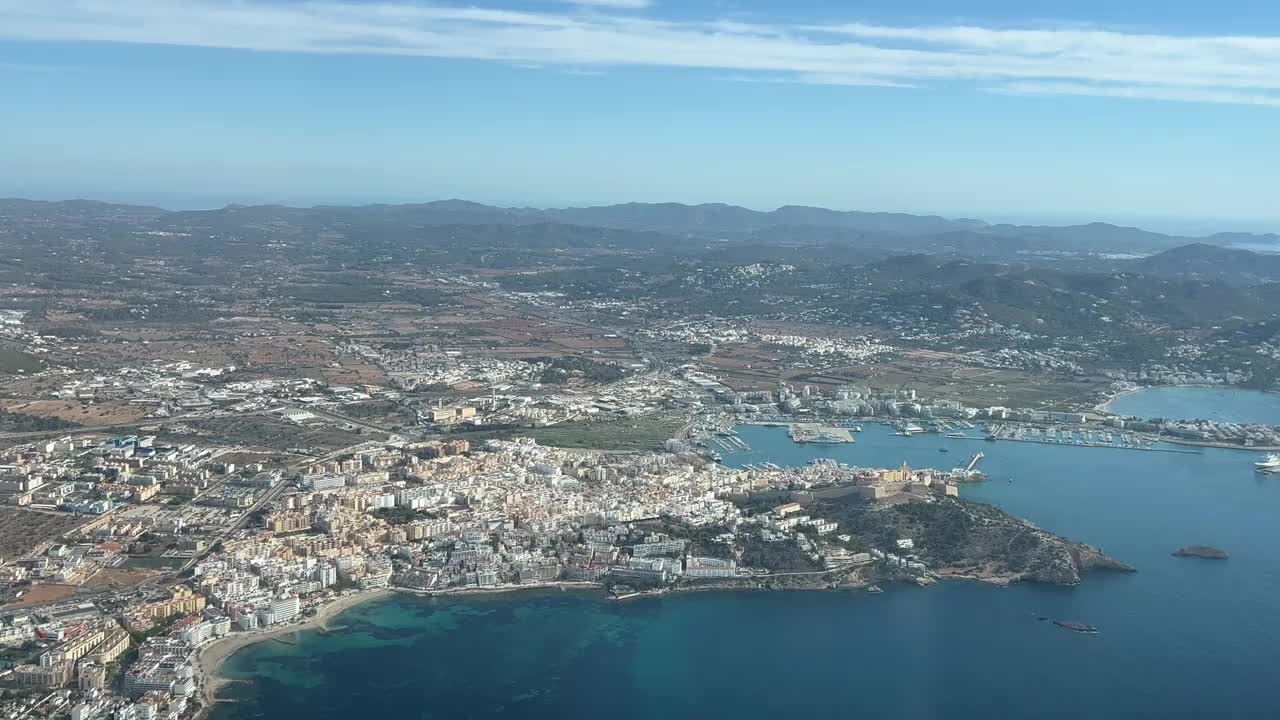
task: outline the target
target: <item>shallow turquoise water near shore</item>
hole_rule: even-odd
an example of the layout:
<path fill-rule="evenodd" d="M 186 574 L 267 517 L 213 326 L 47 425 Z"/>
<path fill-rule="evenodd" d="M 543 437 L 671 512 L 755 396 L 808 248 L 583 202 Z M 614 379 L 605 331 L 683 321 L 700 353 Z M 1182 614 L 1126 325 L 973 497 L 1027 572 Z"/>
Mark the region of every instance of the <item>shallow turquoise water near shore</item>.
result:
<path fill-rule="evenodd" d="M 624 602 L 608 602 L 591 593 L 527 593 L 440 600 L 402 596 L 356 608 L 337 620 L 343 631 L 302 633 L 296 646 L 270 642 L 248 648 L 228 662 L 231 673 L 251 680 L 227 687 L 214 720 L 287 717 L 568 718 L 604 715 L 617 718 L 790 717 L 806 714 L 900 718 L 1261 717 L 1280 714 L 1280 699 L 1271 691 L 1280 639 L 1280 615 L 1273 610 L 1280 592 L 1280 478 L 1253 473 L 1254 453 L 1213 449 L 1187 454 L 895 436 L 884 426 L 869 425 L 852 446 L 793 445 L 782 428 L 740 427 L 753 451 L 728 455 L 726 465 L 766 461 L 797 465 L 819 456 L 867 466 L 952 467 L 981 449 L 990 482 L 964 488 L 967 498 L 993 503 L 1063 535 L 1094 544 L 1140 568 L 1136 575 L 1094 573 L 1076 589 L 1024 585 L 1001 589 L 970 583 L 945 583 L 926 589 L 895 587 L 880 595 L 846 592 L 688 594 Z M 1215 545 L 1233 553 L 1225 563 L 1170 557 L 1171 551 L 1194 542 Z M 1090 623 L 1102 629 L 1098 635 L 1077 635 L 1036 620 L 1036 614 Z"/>
<path fill-rule="evenodd" d="M 1147 418 L 1163 418 L 1193 420 L 1198 419 L 1251 424 L 1280 424 L 1280 393 L 1244 389 L 1189 386 L 1170 386 L 1146 388 L 1117 397 L 1108 404 L 1109 411 L 1117 415 Z"/>

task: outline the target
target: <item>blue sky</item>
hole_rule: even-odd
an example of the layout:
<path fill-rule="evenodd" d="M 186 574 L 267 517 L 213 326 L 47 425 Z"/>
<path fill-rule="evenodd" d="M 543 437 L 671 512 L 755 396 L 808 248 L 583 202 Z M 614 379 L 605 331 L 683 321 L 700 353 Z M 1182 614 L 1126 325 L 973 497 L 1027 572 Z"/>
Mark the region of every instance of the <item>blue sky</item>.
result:
<path fill-rule="evenodd" d="M 1052 222 L 1102 219 L 1170 228 L 1280 229 L 1280 7 L 1273 2 L 950 0 L 841 2 L 837 0 L 472 0 L 468 2 L 383 0 L 0 0 L 0 195 L 48 198 L 89 197 L 187 207 L 239 202 L 362 202 L 465 198 L 501 204 L 561 205 L 631 201 L 729 202 L 760 208 L 797 204 Z"/>

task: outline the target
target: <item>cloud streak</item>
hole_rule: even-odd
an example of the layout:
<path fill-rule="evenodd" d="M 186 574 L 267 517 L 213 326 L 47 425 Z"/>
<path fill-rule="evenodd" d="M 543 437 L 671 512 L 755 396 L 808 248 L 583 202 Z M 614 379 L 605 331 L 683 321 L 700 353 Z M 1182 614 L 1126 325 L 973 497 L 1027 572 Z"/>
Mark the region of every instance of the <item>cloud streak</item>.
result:
<path fill-rule="evenodd" d="M 653 3 L 651 0 L 559 0 L 567 4 L 583 6 L 608 8 L 615 9 L 628 9 L 637 10 L 652 7 Z"/>
<path fill-rule="evenodd" d="M 1066 82 L 1020 82 L 989 88 L 992 93 L 1025 96 L 1056 96 L 1069 95 L 1202 103 L 1253 105 L 1269 107 L 1280 107 L 1280 95 L 1221 90 L 1151 86 L 1124 86 L 1106 87 Z"/>
<path fill-rule="evenodd" d="M 656 67 L 727 71 L 732 78 L 762 81 L 900 87 L 965 86 L 1003 94 L 1100 97 L 1280 107 L 1280 36 L 1188 36 L 1129 33 L 1076 27 L 1037 29 L 997 29 L 969 26 L 889 26 L 865 24 L 761 24 L 712 20 L 672 20 L 634 11 L 651 7 L 649 0 L 563 0 L 563 11 L 526 11 L 489 7 L 388 1 L 320 0 L 41 0 L 0 0 L 0 37 L 29 40 L 152 44 L 298 53 L 396 55 L 493 61 L 513 64 L 596 70 L 614 67 Z"/>

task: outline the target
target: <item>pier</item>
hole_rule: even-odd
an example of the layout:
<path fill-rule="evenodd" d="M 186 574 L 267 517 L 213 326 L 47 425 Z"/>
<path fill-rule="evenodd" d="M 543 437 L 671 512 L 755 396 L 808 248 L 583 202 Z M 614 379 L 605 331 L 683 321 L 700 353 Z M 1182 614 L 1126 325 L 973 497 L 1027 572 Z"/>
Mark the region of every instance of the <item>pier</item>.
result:
<path fill-rule="evenodd" d="M 985 457 L 983 453 L 979 450 L 972 458 L 968 464 L 966 468 L 966 472 L 973 472 L 980 461 Z"/>
<path fill-rule="evenodd" d="M 750 451 L 750 446 L 735 433 L 731 432 L 719 433 L 709 439 L 709 444 L 715 445 L 718 449 L 725 452 L 742 451 Z"/>
<path fill-rule="evenodd" d="M 799 443 L 854 443 L 850 430 L 844 428 L 828 426 L 811 423 L 795 423 L 790 425 L 788 433 L 793 441 Z"/>

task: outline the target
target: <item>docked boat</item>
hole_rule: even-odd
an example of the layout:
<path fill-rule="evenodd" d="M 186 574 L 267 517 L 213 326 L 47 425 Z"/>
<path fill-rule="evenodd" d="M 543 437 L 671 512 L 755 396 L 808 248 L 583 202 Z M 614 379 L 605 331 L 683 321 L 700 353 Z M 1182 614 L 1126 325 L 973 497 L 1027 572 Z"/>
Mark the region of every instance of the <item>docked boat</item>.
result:
<path fill-rule="evenodd" d="M 954 432 L 946 435 L 945 437 L 952 439 L 969 439 L 968 435 L 962 432 Z"/>
<path fill-rule="evenodd" d="M 1268 455 L 1262 460 L 1255 463 L 1255 468 L 1260 472 L 1266 472 L 1275 473 L 1280 472 L 1280 454 L 1273 453 Z"/>
<path fill-rule="evenodd" d="M 924 428 L 914 423 L 906 422 L 895 423 L 895 427 L 897 430 L 896 435 L 908 437 L 925 432 Z"/>

